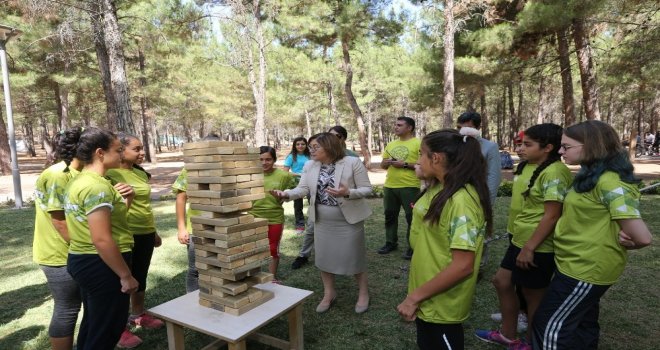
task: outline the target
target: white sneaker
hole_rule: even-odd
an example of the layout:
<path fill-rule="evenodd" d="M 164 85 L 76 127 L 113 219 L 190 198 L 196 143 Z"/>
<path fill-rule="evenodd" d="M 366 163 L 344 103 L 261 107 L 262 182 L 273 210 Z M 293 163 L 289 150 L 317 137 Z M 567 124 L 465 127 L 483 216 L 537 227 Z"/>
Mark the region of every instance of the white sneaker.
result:
<path fill-rule="evenodd" d="M 523 313 L 519 313 L 518 317 L 518 321 L 517 328 L 518 332 L 524 332 L 528 329 L 528 324 L 527 315 Z M 502 320 L 502 314 L 500 313 L 494 313 L 490 315 L 491 319 L 496 322 L 501 322 Z"/>

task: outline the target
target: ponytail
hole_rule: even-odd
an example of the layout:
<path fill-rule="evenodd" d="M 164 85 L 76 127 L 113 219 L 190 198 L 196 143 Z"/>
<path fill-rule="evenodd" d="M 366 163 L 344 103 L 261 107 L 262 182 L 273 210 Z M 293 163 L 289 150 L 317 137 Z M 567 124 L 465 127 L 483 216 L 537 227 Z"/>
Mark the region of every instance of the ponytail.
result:
<path fill-rule="evenodd" d="M 73 159 L 77 157 L 78 144 L 82 135 L 83 131 L 83 127 L 75 127 L 70 129 L 64 130 L 59 132 L 58 142 L 55 154 L 55 158 L 64 161 L 66 165 L 64 172 L 69 172 L 69 167 Z"/>

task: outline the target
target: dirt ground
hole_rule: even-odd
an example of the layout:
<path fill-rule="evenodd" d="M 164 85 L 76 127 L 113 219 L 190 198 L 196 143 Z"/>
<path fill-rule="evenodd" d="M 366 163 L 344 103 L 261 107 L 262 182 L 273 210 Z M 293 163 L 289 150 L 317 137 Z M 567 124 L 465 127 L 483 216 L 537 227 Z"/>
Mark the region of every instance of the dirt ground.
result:
<path fill-rule="evenodd" d="M 152 198 L 157 199 L 170 193 L 170 187 L 178 175 L 183 165 L 183 157 L 181 152 L 159 153 L 157 162 L 143 165 L 152 175 L 151 183 L 152 187 Z M 43 152 L 34 157 L 29 157 L 24 154 L 19 154 L 19 166 L 23 199 L 27 200 L 33 196 L 35 182 L 45 163 L 45 156 Z M 660 179 L 660 157 L 647 157 L 635 159 L 634 163 L 637 176 L 646 181 Z M 369 173 L 369 177 L 373 185 L 382 185 L 385 180 L 385 171 L 379 168 L 379 164 L 382 158 L 375 154 L 372 158 L 372 166 Z M 13 182 L 12 175 L 0 176 L 0 203 L 14 198 Z M 513 176 L 511 170 L 502 170 L 503 179 L 511 180 Z M 571 167 L 572 171 L 577 171 L 577 167 Z M 277 163 L 282 164 L 282 158 Z"/>

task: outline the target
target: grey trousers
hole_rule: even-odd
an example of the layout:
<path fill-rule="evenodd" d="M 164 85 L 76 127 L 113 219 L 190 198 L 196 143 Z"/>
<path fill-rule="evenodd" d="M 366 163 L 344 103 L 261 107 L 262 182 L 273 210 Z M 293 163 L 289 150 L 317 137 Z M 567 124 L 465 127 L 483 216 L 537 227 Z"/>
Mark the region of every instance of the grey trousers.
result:
<path fill-rule="evenodd" d="M 314 246 L 314 222 L 310 219 L 307 220 L 306 228 L 301 249 L 298 256 L 307 258 L 311 257 L 312 250 Z"/>

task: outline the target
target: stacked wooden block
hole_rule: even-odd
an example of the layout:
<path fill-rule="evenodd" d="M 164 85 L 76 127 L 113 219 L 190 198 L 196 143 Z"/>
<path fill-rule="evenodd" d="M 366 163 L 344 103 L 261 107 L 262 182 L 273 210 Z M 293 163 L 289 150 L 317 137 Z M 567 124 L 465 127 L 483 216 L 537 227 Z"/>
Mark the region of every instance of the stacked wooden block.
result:
<path fill-rule="evenodd" d="M 202 211 L 199 215 L 191 217 L 195 247 L 196 266 L 199 272 L 200 304 L 212 308 L 235 315 L 242 314 L 273 298 L 273 293 L 253 287 L 254 285 L 272 281 L 273 275 L 261 271 L 261 267 L 270 261 L 267 220 L 256 218 L 246 213 L 252 206 L 252 201 L 264 198 L 264 183 L 263 170 L 260 164 L 258 149 L 249 148 L 242 142 L 209 141 L 184 144 L 184 160 L 188 175 L 187 197 L 191 209 Z"/>

